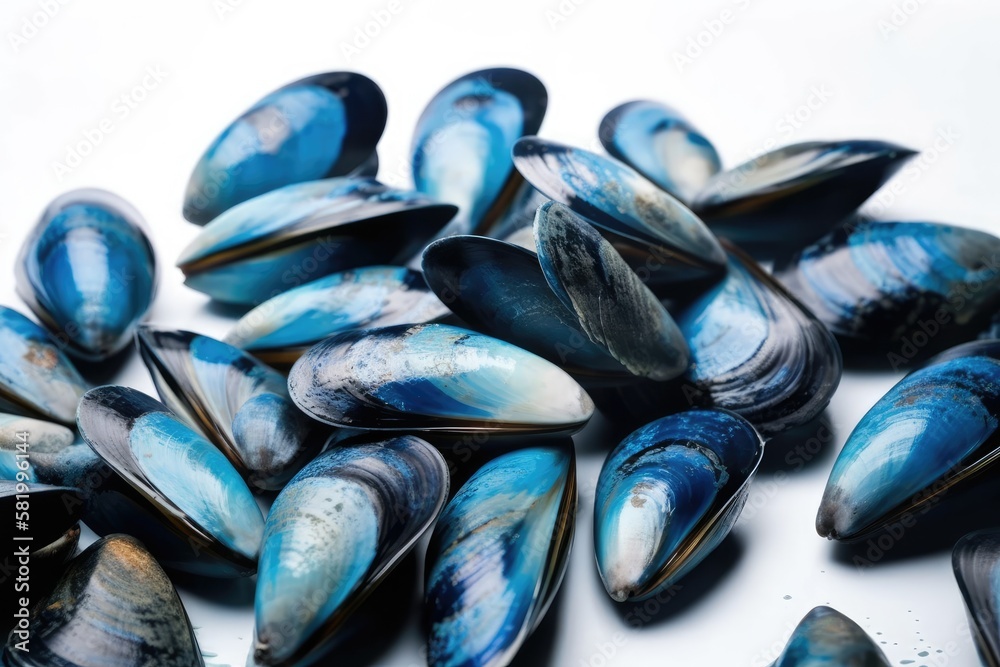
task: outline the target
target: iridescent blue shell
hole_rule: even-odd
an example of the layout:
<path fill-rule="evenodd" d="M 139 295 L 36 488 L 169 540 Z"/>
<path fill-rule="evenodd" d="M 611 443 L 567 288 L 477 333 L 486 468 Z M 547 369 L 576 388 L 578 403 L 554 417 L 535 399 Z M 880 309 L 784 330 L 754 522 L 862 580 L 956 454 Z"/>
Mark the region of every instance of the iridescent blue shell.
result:
<path fill-rule="evenodd" d="M 188 182 L 183 209 L 184 217 L 198 224 L 205 224 L 231 207 L 265 193 L 291 184 L 347 175 L 359 168 L 368 171 L 387 118 L 386 100 L 376 84 L 363 75 L 347 72 L 331 72 L 308 77 L 286 85 L 261 99 L 239 117 L 215 139 L 199 160 Z"/>
<path fill-rule="evenodd" d="M 91 361 L 102 360 L 120 351 L 130 343 L 135 327 L 145 315 L 153 300 L 157 275 L 154 251 L 144 231 L 145 224 L 137 210 L 120 197 L 106 191 L 90 189 L 71 191 L 59 197 L 49 205 L 21 248 L 18 265 L 16 286 L 19 294 L 35 314 L 72 355 Z"/>
<path fill-rule="evenodd" d="M 524 137 L 515 144 L 513 154 L 515 166 L 534 187 L 553 200 L 563 203 L 595 225 L 648 284 L 677 283 L 721 274 L 725 264 L 725 254 L 714 236 L 699 218 L 677 200 L 624 164 L 590 152 L 534 137 Z"/>
<path fill-rule="evenodd" d="M 426 561 L 425 611 L 428 625 L 427 662 L 432 667 L 456 667 L 460 665 L 508 665 L 532 631 L 538 626 L 560 586 L 573 538 L 577 499 L 574 453 L 570 447 L 527 448 L 499 456 L 475 472 L 448 504 L 434 530 Z"/>
<path fill-rule="evenodd" d="M 428 287 L 420 272 L 401 267 L 369 266 L 330 275 L 275 296 L 249 312 L 236 323 L 224 340 L 228 343 L 249 352 L 266 363 L 280 367 L 289 367 L 311 346 L 332 335 L 346 330 L 436 321 L 448 315 L 450 311 Z"/>
<path fill-rule="evenodd" d="M 974 337 L 1000 307 L 1000 238 L 980 231 L 933 223 L 903 222 L 873 222 L 839 228 L 803 251 L 775 273 L 779 280 L 823 321 L 846 345 L 902 353 L 902 339 L 930 337 L 919 350 L 924 355 Z"/>
<path fill-rule="evenodd" d="M 934 485 L 939 490 L 964 482 L 994 463 L 1000 455 L 997 445 L 997 432 L 1000 425 L 1000 362 L 983 356 L 955 358 L 923 368 L 905 377 L 869 410 L 850 435 L 833 468 L 817 516 L 816 526 L 819 535 L 840 540 L 855 540 L 876 531 L 905 513 L 917 511 L 940 494 L 925 492 Z"/>
<path fill-rule="evenodd" d="M 182 253 L 178 265 L 186 276 L 185 284 L 220 301 L 256 305 L 281 293 L 333 273 L 361 266 L 398 263 L 412 256 L 454 215 L 456 209 L 453 205 L 437 204 L 419 193 L 397 190 L 365 178 L 340 178 L 291 185 L 243 203 L 211 222 Z"/>
<path fill-rule="evenodd" d="M 102 529 L 125 530 L 143 541 L 164 566 L 197 574 L 217 576 L 249 575 L 254 572 L 265 523 L 254 496 L 238 472 L 218 449 L 160 403 L 133 389 L 106 385 L 87 392 L 80 403 L 78 425 L 82 437 L 128 489 L 111 483 L 98 491 L 109 496 L 99 499 L 106 521 L 86 519 L 91 528 L 100 533 Z"/>
<path fill-rule="evenodd" d="M 211 338 L 184 331 L 157 330 L 144 325 L 137 333 L 136 340 L 143 360 L 164 403 L 205 435 L 217 446 L 254 489 L 278 490 L 318 452 L 325 437 L 311 420 L 301 413 L 289 399 L 285 377 L 239 349 Z"/>
<path fill-rule="evenodd" d="M 772 667 L 889 667 L 890 663 L 872 639 L 854 621 L 832 608 L 821 606 L 810 611 L 795 628 L 784 650 Z"/>
<path fill-rule="evenodd" d="M 329 450 L 301 470 L 278 496 L 268 516 L 256 587 L 254 645 L 247 665 L 264 666 L 312 664 L 335 644 L 346 618 L 387 576 L 412 548 L 441 512 L 448 494 L 448 467 L 441 455 L 427 443 L 410 435 L 373 444 L 341 446 Z"/>
<path fill-rule="evenodd" d="M 728 275 L 725 279 L 682 311 L 676 320 L 690 347 L 692 366 L 685 379 L 695 386 L 688 398 L 697 398 L 697 404 L 729 409 L 746 418 L 764 434 L 769 435 L 806 423 L 820 414 L 830 401 L 839 383 L 842 371 L 842 360 L 837 342 L 822 323 L 805 309 L 751 259 L 731 249 Z"/>
<path fill-rule="evenodd" d="M 520 181 L 511 160 L 511 148 L 520 136 L 538 133 L 547 105 L 547 94 L 543 84 L 533 75 L 517 69 L 495 68 L 469 73 L 449 84 L 432 99 L 418 121 L 411 147 L 413 178 L 416 189 L 437 200 L 457 205 L 460 209 L 455 219 L 441 231 L 440 236 L 478 233 L 504 211 Z"/>
<path fill-rule="evenodd" d="M 692 207 L 714 232 L 736 243 L 756 256 L 776 257 L 801 248 L 821 237 L 852 213 L 917 153 L 887 142 L 851 140 L 828 142 L 808 142 L 791 145 L 766 153 L 730 170 L 722 172 L 713 177 L 697 196 Z"/>
<path fill-rule="evenodd" d="M 665 590 L 693 568 L 720 544 L 738 519 L 763 452 L 763 442 L 751 424 L 734 413 L 716 410 L 695 410 L 664 417 L 633 432 L 608 455 L 598 479 L 595 500 L 594 529 L 597 564 L 608 594 L 617 601 L 642 600 Z"/>
<path fill-rule="evenodd" d="M 584 427 L 595 409 L 589 396 L 568 374 L 549 362 L 509 343 L 464 329 L 441 324 L 424 324 L 345 332 L 336 335 L 311 348 L 293 367 L 289 377 L 289 391 L 296 406 L 323 423 L 352 428 L 419 431 L 458 434 L 471 432 L 502 433 L 572 433 Z"/>
<path fill-rule="evenodd" d="M 0 305 L 0 410 L 54 421 L 67 425 L 75 425 L 77 405 L 88 388 L 70 360 L 64 355 L 56 341 L 43 329 L 16 311 Z"/>
<path fill-rule="evenodd" d="M 712 176 L 721 171 L 721 159 L 710 141 L 673 108 L 658 102 L 641 100 L 624 103 L 609 112 L 599 126 L 599 138 L 609 154 L 627 164 L 682 202 L 691 202 Z"/>

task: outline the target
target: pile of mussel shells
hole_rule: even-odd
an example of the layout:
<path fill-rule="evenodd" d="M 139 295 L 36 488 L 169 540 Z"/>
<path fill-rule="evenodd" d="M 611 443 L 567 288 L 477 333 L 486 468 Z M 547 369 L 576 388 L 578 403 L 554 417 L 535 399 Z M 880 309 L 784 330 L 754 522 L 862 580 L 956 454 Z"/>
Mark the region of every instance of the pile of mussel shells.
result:
<path fill-rule="evenodd" d="M 413 133 L 411 190 L 378 182 L 377 146 L 387 121 L 386 99 L 371 78 L 334 71 L 294 81 L 264 96 L 219 134 L 196 163 L 184 197 L 183 216 L 202 228 L 176 261 L 187 286 L 243 312 L 224 339 L 145 320 L 157 292 L 158 266 L 145 221 L 127 201 L 102 190 L 71 191 L 51 202 L 24 240 L 16 268 L 16 290 L 35 319 L 0 305 L 0 500 L 8 517 L 31 502 L 33 588 L 3 618 L 11 632 L 1 659 L 5 665 L 203 666 L 197 638 L 171 578 L 255 578 L 254 623 L 247 665 L 279 667 L 318 664 L 363 632 L 395 571 L 415 552 L 422 554 L 427 664 L 506 666 L 541 622 L 559 590 L 578 528 L 577 464 L 573 438 L 600 411 L 607 454 L 592 500 L 595 571 L 615 603 L 646 600 L 670 590 L 725 540 L 740 518 L 770 438 L 789 438 L 821 417 L 847 368 L 882 367 L 909 371 L 858 423 L 834 464 L 815 519 L 819 535 L 850 543 L 949 503 L 954 491 L 981 486 L 1000 461 L 1000 341 L 987 337 L 1000 304 L 1000 238 L 947 223 L 868 220 L 857 209 L 916 153 L 886 141 L 813 141 L 780 148 L 727 170 L 709 139 L 674 108 L 652 101 L 630 101 L 609 111 L 597 131 L 607 156 L 538 136 L 548 103 L 545 86 L 529 72 L 498 67 L 470 73 L 447 85 L 430 100 Z M 955 546 L 954 568 L 985 662 L 1000 665 L 1000 531 L 988 524 Z M 797 627 L 775 665 L 889 665 L 883 653 L 858 625 L 832 608 L 816 607 Z M 91 382 L 130 354 L 136 348 L 158 396 L 129 387 Z M 78 555 L 82 523 L 100 537 Z"/>

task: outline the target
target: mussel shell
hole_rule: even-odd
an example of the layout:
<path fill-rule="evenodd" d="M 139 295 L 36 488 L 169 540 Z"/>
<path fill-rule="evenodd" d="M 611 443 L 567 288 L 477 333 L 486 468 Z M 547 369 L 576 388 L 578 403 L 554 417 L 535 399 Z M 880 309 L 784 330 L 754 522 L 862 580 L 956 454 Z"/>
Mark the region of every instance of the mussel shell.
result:
<path fill-rule="evenodd" d="M 188 286 L 221 301 L 256 305 L 282 292 L 339 271 L 374 264 L 393 264 L 411 256 L 455 214 L 456 207 L 431 201 L 419 193 L 397 190 L 366 178 L 339 178 L 290 185 L 240 204 L 215 220 L 186 248 L 178 262 Z"/>
<path fill-rule="evenodd" d="M 515 144 L 513 154 L 515 166 L 534 187 L 550 198 L 566 205 L 593 223 L 641 276 L 651 284 L 674 283 L 715 276 L 724 270 L 725 254 L 715 238 L 702 221 L 681 203 L 626 165 L 590 152 L 533 137 L 524 137 Z"/>
<path fill-rule="evenodd" d="M 198 224 L 205 224 L 226 210 L 244 201 L 290 184 L 350 174 L 356 170 L 372 171 L 366 164 L 374 158 L 377 169 L 376 145 L 382 134 L 387 118 L 386 101 L 379 87 L 367 77 L 352 72 L 329 72 L 312 76 L 287 84 L 261 99 L 239 117 L 215 139 L 199 160 L 188 182 L 183 209 L 184 217 Z"/>
<path fill-rule="evenodd" d="M 164 566 L 193 573 L 223 576 L 243 576 L 254 572 L 265 521 L 250 490 L 233 466 L 217 448 L 194 431 L 162 404 L 136 390 L 113 385 L 91 389 L 80 402 L 78 425 L 81 436 L 130 489 L 120 490 L 112 485 L 104 491 L 111 496 L 101 501 L 109 513 L 116 512 L 122 526 L 144 541 Z"/>
<path fill-rule="evenodd" d="M 908 222 L 868 222 L 839 228 L 802 252 L 775 272 L 779 280 L 814 312 L 848 347 L 891 351 L 905 361 L 975 337 L 1000 307 L 1000 239 L 988 233 L 941 224 Z M 908 354 L 903 338 L 928 337 L 924 345 Z"/>
<path fill-rule="evenodd" d="M 534 232 L 539 262 L 548 285 L 565 307 L 576 315 L 580 327 L 592 342 L 603 347 L 634 375 L 662 381 L 674 378 L 686 371 L 690 360 L 688 347 L 676 323 L 657 298 L 643 283 L 610 243 L 606 240 L 586 221 L 558 202 L 548 202 L 539 208 L 534 225 Z"/>
<path fill-rule="evenodd" d="M 258 578 L 255 605 L 256 619 L 254 647 L 249 664 L 268 666 L 310 664 L 330 647 L 347 617 L 355 610 L 412 548 L 441 512 L 448 494 L 448 468 L 442 456 L 427 443 L 410 435 L 373 444 L 338 447 L 324 453 L 300 471 L 278 496 L 268 516 Z"/>
<path fill-rule="evenodd" d="M 237 348 L 209 337 L 183 331 L 158 330 L 144 325 L 136 334 L 137 345 L 162 400 L 171 410 L 185 417 L 217 446 L 253 488 L 277 490 L 319 450 L 323 439 L 312 422 L 296 408 L 289 398 L 285 377 Z"/>
<path fill-rule="evenodd" d="M 807 142 L 786 146 L 757 157 L 739 166 L 715 175 L 693 201 L 693 209 L 715 233 L 725 237 L 758 256 L 773 257 L 787 250 L 796 250 L 819 238 L 853 212 L 899 169 L 916 152 L 887 142 L 851 140 L 827 142 Z"/>
<path fill-rule="evenodd" d="M 974 532 L 963 537 L 956 544 L 953 551 L 953 569 L 960 590 L 963 596 L 970 621 L 970 627 L 983 663 L 992 667 L 1000 666 L 1000 531 L 994 528 Z"/>
<path fill-rule="evenodd" d="M 71 563 L 48 598 L 37 608 L 30 622 L 30 652 L 16 649 L 17 633 L 12 634 L 4 653 L 5 664 L 11 667 L 187 667 L 197 667 L 205 665 L 189 619 L 170 580 L 153 558 L 135 538 L 125 535 L 112 535 L 95 542 Z"/>
<path fill-rule="evenodd" d="M 69 426 L 75 423 L 77 404 L 87 389 L 87 385 L 53 338 L 43 329 L 16 311 L 0 305 L 0 410 L 55 421 Z"/>
<path fill-rule="evenodd" d="M 549 286 L 535 253 L 510 243 L 479 236 L 454 236 L 431 243 L 424 252 L 423 269 L 428 285 L 448 307 L 473 328 L 521 347 L 556 364 L 582 381 L 632 377 L 630 373 L 601 346 L 592 342 L 582 330 L 576 315 L 559 300 Z"/>
<path fill-rule="evenodd" d="M 625 103 L 613 109 L 602 119 L 599 129 L 599 139 L 610 155 L 627 164 L 682 202 L 691 202 L 712 176 L 721 171 L 721 159 L 711 142 L 672 107 L 654 101 L 638 100 Z"/>
<path fill-rule="evenodd" d="M 851 541 L 865 537 L 908 513 L 913 514 L 931 502 L 937 502 L 949 489 L 969 480 L 1000 459 L 998 432 L 1000 424 L 1000 362 L 986 357 L 975 356 L 948 360 L 913 372 L 898 383 L 868 411 L 850 435 L 831 472 L 817 517 L 816 526 L 819 534 L 833 539 Z"/>
<path fill-rule="evenodd" d="M 890 663 L 875 643 L 856 622 L 832 608 L 821 606 L 813 609 L 799 622 L 782 653 L 772 667 L 889 667 Z"/>
<path fill-rule="evenodd" d="M 249 352 L 266 363 L 281 367 L 289 367 L 313 345 L 334 334 L 347 330 L 436 321 L 448 315 L 450 311 L 428 287 L 420 272 L 401 267 L 369 266 L 330 275 L 275 296 L 249 312 L 236 323 L 223 341 Z"/>
<path fill-rule="evenodd" d="M 480 433 L 572 433 L 582 428 L 593 414 L 593 403 L 584 390 L 567 374 L 549 362 L 509 343 L 464 329 L 442 324 L 419 324 L 345 332 L 332 337 L 310 349 L 293 367 L 289 377 L 289 393 L 300 409 L 319 421 L 339 426 L 377 430 L 429 431 L 445 434 Z"/>
<path fill-rule="evenodd" d="M 17 263 L 16 286 L 18 293 L 34 313 L 72 355 L 91 361 L 105 360 L 131 343 L 132 332 L 151 305 L 156 285 L 156 264 L 154 252 L 144 230 L 145 225 L 139 212 L 125 200 L 107 191 L 88 189 L 68 192 L 57 198 L 48 206 L 22 246 Z"/>
<path fill-rule="evenodd" d="M 455 234 L 479 233 L 505 210 L 521 182 L 511 160 L 511 147 L 520 136 L 538 133 L 547 105 L 547 93 L 542 82 L 527 72 L 509 68 L 492 68 L 469 73 L 452 82 L 434 96 L 418 120 L 411 149 L 413 177 L 416 189 L 437 200 L 457 204 L 459 213 L 440 233 L 439 237 Z"/>
<path fill-rule="evenodd" d="M 35 469 L 48 463 L 66 448 L 74 444 L 75 436 L 71 430 L 61 425 L 16 415 L 0 413 L 0 480 L 15 480 L 20 471 L 29 482 L 39 481 Z"/>
<path fill-rule="evenodd" d="M 598 566 L 608 594 L 617 601 L 645 599 L 671 586 L 707 556 L 730 532 L 745 504 L 750 485 L 763 453 L 763 441 L 750 423 L 734 413 L 717 410 L 694 410 L 661 418 L 633 432 L 608 455 L 598 479 L 595 500 L 594 531 Z"/>
<path fill-rule="evenodd" d="M 533 447 L 504 454 L 484 465 L 464 484 L 444 510 L 431 538 L 426 563 L 425 609 L 428 626 L 428 665 L 507 665 L 533 630 L 539 625 L 561 584 L 574 534 L 577 494 L 575 461 L 572 445 L 561 447 Z"/>
<path fill-rule="evenodd" d="M 842 360 L 837 342 L 823 324 L 789 294 L 751 259 L 728 245 L 730 254 L 729 271 L 724 280 L 677 315 L 677 322 L 690 347 L 692 366 L 685 379 L 694 386 L 687 393 L 697 404 L 729 409 L 746 418 L 767 436 L 808 422 L 822 412 L 834 394 L 842 374 Z"/>

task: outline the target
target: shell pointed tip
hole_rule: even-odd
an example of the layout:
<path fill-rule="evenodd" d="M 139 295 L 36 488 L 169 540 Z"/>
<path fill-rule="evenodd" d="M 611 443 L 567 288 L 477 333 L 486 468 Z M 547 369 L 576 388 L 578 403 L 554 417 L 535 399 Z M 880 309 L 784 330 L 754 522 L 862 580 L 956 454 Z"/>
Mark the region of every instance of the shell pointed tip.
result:
<path fill-rule="evenodd" d="M 830 540 L 839 540 L 841 536 L 837 524 L 835 512 L 824 505 L 820 510 L 817 516 L 816 523 L 816 530 L 819 536 L 824 537 Z"/>
<path fill-rule="evenodd" d="M 629 592 L 623 589 L 618 589 L 614 590 L 608 590 L 609 594 L 615 602 L 623 603 L 630 597 Z"/>

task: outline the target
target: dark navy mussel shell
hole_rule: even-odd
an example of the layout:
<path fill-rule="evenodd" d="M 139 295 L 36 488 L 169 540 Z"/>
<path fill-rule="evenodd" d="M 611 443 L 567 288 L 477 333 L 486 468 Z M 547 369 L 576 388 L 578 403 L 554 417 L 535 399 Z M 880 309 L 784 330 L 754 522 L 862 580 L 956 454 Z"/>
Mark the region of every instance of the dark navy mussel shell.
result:
<path fill-rule="evenodd" d="M 889 667 L 889 661 L 870 636 L 854 621 L 832 608 L 821 606 L 810 611 L 795 628 L 785 648 L 772 667 Z"/>
<path fill-rule="evenodd" d="M 30 620 L 31 633 L 28 651 L 16 649 L 16 634 L 12 635 L 5 650 L 3 664 L 12 667 L 89 667 L 99 665 L 141 667 L 203 667 L 204 663 L 193 628 L 174 586 L 156 561 L 137 539 L 127 535 L 115 534 L 97 541 L 71 562 L 51 593 L 40 601 Z"/>
<path fill-rule="evenodd" d="M 771 151 L 713 177 L 694 201 L 693 210 L 706 221 L 714 232 L 736 243 L 759 258 L 786 256 L 826 234 L 832 227 L 849 216 L 916 153 L 911 150 L 887 142 L 851 140 L 845 141 L 799 143 Z"/>

